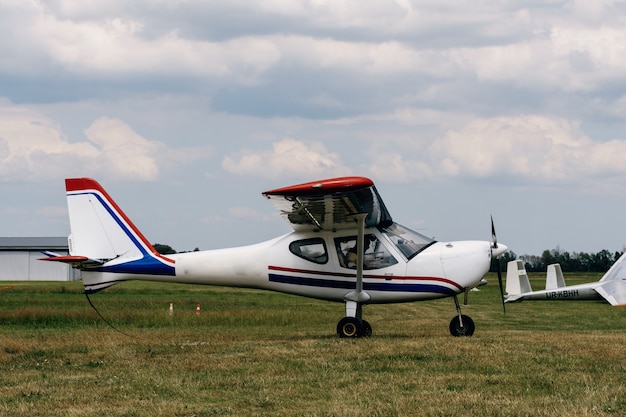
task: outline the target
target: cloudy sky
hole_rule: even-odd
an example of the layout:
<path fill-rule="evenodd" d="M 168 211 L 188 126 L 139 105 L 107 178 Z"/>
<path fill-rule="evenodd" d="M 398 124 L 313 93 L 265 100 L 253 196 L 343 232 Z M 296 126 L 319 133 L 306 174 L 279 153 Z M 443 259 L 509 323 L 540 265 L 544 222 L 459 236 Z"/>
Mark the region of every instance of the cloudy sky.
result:
<path fill-rule="evenodd" d="M 494 216 L 499 240 L 520 256 L 557 248 L 571 252 L 621 251 L 626 243 L 626 4 L 622 1 L 514 1 L 392 0 L 144 1 L 0 0 L 0 215 L 0 236 L 66 236 L 69 232 L 63 178 L 85 175 L 99 180 L 151 241 L 168 244 L 178 250 L 207 249 L 256 243 L 291 230 L 260 194 L 265 190 L 334 176 L 359 175 L 373 178 L 395 221 L 441 240 L 490 239 L 490 215 Z"/>

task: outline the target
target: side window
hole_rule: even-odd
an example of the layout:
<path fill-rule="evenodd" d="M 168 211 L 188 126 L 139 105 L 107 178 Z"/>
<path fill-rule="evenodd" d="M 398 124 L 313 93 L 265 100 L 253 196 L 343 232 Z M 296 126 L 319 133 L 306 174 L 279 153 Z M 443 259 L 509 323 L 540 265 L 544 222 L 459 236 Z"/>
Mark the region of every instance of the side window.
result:
<path fill-rule="evenodd" d="M 365 247 L 363 265 L 363 269 L 378 269 L 387 267 L 395 264 L 398 262 L 384 245 L 372 234 L 365 235 Z M 335 243 L 340 265 L 345 268 L 356 269 L 357 262 L 356 241 L 356 236 L 349 236 L 351 237 L 336 238 Z"/>
<path fill-rule="evenodd" d="M 292 242 L 289 246 L 289 250 L 295 255 L 314 263 L 320 264 L 324 264 L 328 262 L 328 252 L 324 240 L 320 238 L 312 238 Z"/>

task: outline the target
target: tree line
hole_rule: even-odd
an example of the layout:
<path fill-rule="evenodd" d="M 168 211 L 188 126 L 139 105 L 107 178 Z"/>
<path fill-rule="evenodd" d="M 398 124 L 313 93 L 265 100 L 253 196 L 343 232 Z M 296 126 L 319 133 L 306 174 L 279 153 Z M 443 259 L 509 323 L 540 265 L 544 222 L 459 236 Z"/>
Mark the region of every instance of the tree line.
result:
<path fill-rule="evenodd" d="M 179 253 L 174 249 L 170 246 L 166 244 L 155 243 L 154 242 L 153 247 L 159 254 L 164 255 L 174 254 Z M 194 252 L 199 251 L 199 250 L 198 246 L 192 251 Z M 180 253 L 191 252 L 189 251 L 182 251 L 184 252 L 180 252 Z"/>
<path fill-rule="evenodd" d="M 560 264 L 563 272 L 606 272 L 612 265 L 623 253 L 618 251 L 612 252 L 604 249 L 596 253 L 576 252 L 561 251 L 558 247 L 551 250 L 544 250 L 541 255 L 525 255 L 517 256 L 514 252 L 510 251 L 506 252 L 500 259 L 501 264 L 504 270 L 509 261 L 518 259 L 523 262 L 527 272 L 545 272 L 548 265 L 557 263 Z M 497 271 L 497 266 L 495 259 L 492 263 L 491 272 Z"/>

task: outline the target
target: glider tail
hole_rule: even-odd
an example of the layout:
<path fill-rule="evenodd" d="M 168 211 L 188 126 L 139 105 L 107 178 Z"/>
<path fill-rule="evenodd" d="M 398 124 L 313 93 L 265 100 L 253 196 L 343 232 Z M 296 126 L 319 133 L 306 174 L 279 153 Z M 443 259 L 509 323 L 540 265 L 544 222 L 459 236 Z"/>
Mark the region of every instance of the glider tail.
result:
<path fill-rule="evenodd" d="M 507 267 L 506 282 L 507 302 L 521 301 L 523 293 L 524 294 L 532 291 L 527 273 L 524 265 L 521 260 L 515 260 L 508 262 Z"/>
<path fill-rule="evenodd" d="M 560 264 L 550 264 L 547 268 L 546 285 L 545 290 L 554 290 L 566 286 Z"/>
<path fill-rule="evenodd" d="M 72 178 L 65 180 L 71 233 L 68 239 L 70 256 L 57 259 L 53 257 L 47 259 L 70 263 L 82 271 L 81 276 L 87 293 L 97 292 L 118 282 L 143 276 L 166 275 L 175 276 L 175 261 L 159 254 L 97 181 L 87 178 Z"/>

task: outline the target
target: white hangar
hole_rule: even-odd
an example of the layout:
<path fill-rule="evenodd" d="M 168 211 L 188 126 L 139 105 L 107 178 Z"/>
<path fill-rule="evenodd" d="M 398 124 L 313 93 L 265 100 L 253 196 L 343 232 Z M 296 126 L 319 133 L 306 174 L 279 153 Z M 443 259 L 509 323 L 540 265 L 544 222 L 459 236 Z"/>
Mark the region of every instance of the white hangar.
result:
<path fill-rule="evenodd" d="M 45 262 L 37 259 L 45 257 L 41 251 L 50 251 L 65 255 L 69 254 L 67 237 L 0 237 L 0 281 L 70 281 L 80 279 L 79 271 L 72 269 L 69 265 L 57 262 Z"/>

